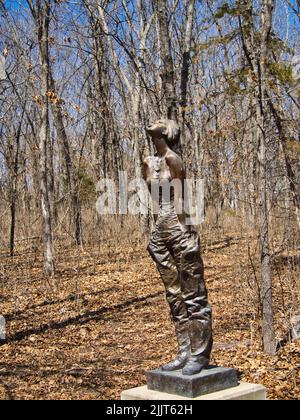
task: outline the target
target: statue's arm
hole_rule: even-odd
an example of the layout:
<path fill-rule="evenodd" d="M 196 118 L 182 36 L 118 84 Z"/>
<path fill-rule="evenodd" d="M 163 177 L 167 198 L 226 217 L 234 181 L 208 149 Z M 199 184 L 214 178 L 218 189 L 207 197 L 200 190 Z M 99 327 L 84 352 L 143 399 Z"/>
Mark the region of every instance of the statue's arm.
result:
<path fill-rule="evenodd" d="M 150 192 L 151 194 L 151 187 L 150 189 L 151 181 L 151 169 L 149 163 L 151 158 L 149 157 L 148 157 L 144 159 L 142 169 L 142 175 L 144 180 L 147 184 Z M 153 207 L 154 211 L 153 214 L 154 220 L 156 223 L 158 215 L 156 211 L 154 210 L 159 208 L 159 204 L 157 202 L 153 202 Z"/>
<path fill-rule="evenodd" d="M 183 181 L 185 178 L 185 171 L 184 166 L 182 160 L 176 153 L 173 152 L 166 156 L 166 162 L 169 167 L 172 179 L 179 179 Z"/>
<path fill-rule="evenodd" d="M 144 181 L 146 181 L 147 182 L 149 174 L 149 157 L 148 157 L 144 159 L 142 167 L 142 174 Z"/>
<path fill-rule="evenodd" d="M 184 209 L 184 182 L 186 175 L 183 163 L 181 158 L 177 154 L 173 153 L 166 157 L 166 162 L 169 167 L 172 180 L 174 184 L 174 194 L 175 208 L 178 218 L 179 222 L 184 226 L 186 222 L 186 217 Z"/>

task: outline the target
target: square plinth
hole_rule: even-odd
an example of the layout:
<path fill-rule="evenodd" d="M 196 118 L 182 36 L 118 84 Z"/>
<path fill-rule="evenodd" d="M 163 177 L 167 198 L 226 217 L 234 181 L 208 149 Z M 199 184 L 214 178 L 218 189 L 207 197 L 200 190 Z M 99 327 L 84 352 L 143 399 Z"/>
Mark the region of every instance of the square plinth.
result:
<path fill-rule="evenodd" d="M 149 390 L 153 390 L 170 394 L 174 394 L 186 397 L 193 398 L 202 395 L 211 393 L 238 386 L 238 372 L 234 369 L 221 367 L 211 366 L 203 370 L 199 374 L 191 375 L 182 375 L 181 370 L 169 372 L 164 371 L 160 369 L 149 371 L 147 373 L 147 385 Z"/>
<path fill-rule="evenodd" d="M 150 390 L 145 386 L 143 386 L 127 390 L 121 393 L 121 400 L 132 400 L 164 401 L 187 400 L 191 401 L 206 400 L 266 400 L 267 398 L 266 388 L 263 385 L 241 382 L 237 387 L 231 388 L 216 392 L 192 398 L 185 397 L 173 394 Z"/>

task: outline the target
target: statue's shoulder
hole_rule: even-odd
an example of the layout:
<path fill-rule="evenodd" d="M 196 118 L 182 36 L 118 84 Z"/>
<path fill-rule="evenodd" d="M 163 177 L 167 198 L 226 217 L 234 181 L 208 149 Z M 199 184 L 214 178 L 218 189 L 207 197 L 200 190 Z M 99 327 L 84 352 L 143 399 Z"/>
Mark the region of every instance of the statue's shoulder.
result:
<path fill-rule="evenodd" d="M 175 169 L 180 172 L 183 173 L 185 172 L 183 162 L 180 156 L 176 153 L 172 151 L 166 155 L 166 162 L 169 167 L 173 169 Z"/>
<path fill-rule="evenodd" d="M 149 156 L 145 158 L 144 157 L 143 164 L 145 165 L 149 165 L 147 166 L 151 165 L 152 162 L 156 162 L 155 161 L 157 158 L 154 156 Z"/>
<path fill-rule="evenodd" d="M 148 163 L 150 161 L 151 157 L 152 156 L 148 156 L 144 158 L 143 163 Z"/>
<path fill-rule="evenodd" d="M 143 161 L 142 169 L 143 179 L 147 181 L 150 175 L 152 168 L 154 165 L 154 161 L 155 157 L 153 156 L 147 156 Z"/>

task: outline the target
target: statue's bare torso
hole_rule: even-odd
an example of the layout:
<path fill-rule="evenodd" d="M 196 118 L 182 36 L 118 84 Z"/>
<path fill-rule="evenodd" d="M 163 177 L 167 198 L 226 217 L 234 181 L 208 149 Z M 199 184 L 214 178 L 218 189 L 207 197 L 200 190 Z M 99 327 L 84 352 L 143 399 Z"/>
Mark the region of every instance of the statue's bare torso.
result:
<path fill-rule="evenodd" d="M 174 224 L 174 220 L 182 225 L 185 225 L 185 216 L 183 206 L 183 193 L 185 174 L 181 158 L 173 151 L 169 150 L 165 156 L 152 156 L 145 158 L 143 166 L 143 175 L 150 191 L 155 183 L 159 182 L 160 185 L 164 186 L 162 194 L 160 197 L 160 202 L 158 203 L 160 207 L 160 216 L 164 215 L 165 219 L 169 208 L 170 223 Z M 155 220 L 157 220 L 157 215 L 154 213 Z M 174 213 L 177 217 L 174 219 Z"/>
<path fill-rule="evenodd" d="M 161 181 L 166 180 L 171 181 L 172 179 L 171 172 L 169 167 L 166 162 L 166 159 L 162 157 L 156 156 L 151 156 L 147 158 L 146 158 L 144 162 L 145 168 L 146 179 L 145 179 L 149 187 L 150 187 L 152 181 L 156 181 L 157 180 Z"/>

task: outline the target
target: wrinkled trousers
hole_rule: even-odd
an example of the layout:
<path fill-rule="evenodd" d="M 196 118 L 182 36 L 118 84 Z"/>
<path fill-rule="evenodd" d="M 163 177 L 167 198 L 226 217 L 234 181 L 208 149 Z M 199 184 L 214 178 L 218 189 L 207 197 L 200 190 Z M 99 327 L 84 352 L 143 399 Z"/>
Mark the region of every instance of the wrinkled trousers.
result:
<path fill-rule="evenodd" d="M 207 290 L 205 284 L 203 263 L 200 252 L 200 241 L 197 233 L 189 230 L 178 223 L 160 228 L 158 225 L 152 234 L 148 248 L 149 253 L 157 265 L 160 274 L 166 290 L 166 297 L 170 307 L 172 317 L 175 324 L 175 329 L 180 353 L 188 352 L 192 357 L 201 362 L 209 362 L 213 342 L 212 335 L 211 308 L 208 302 Z"/>

